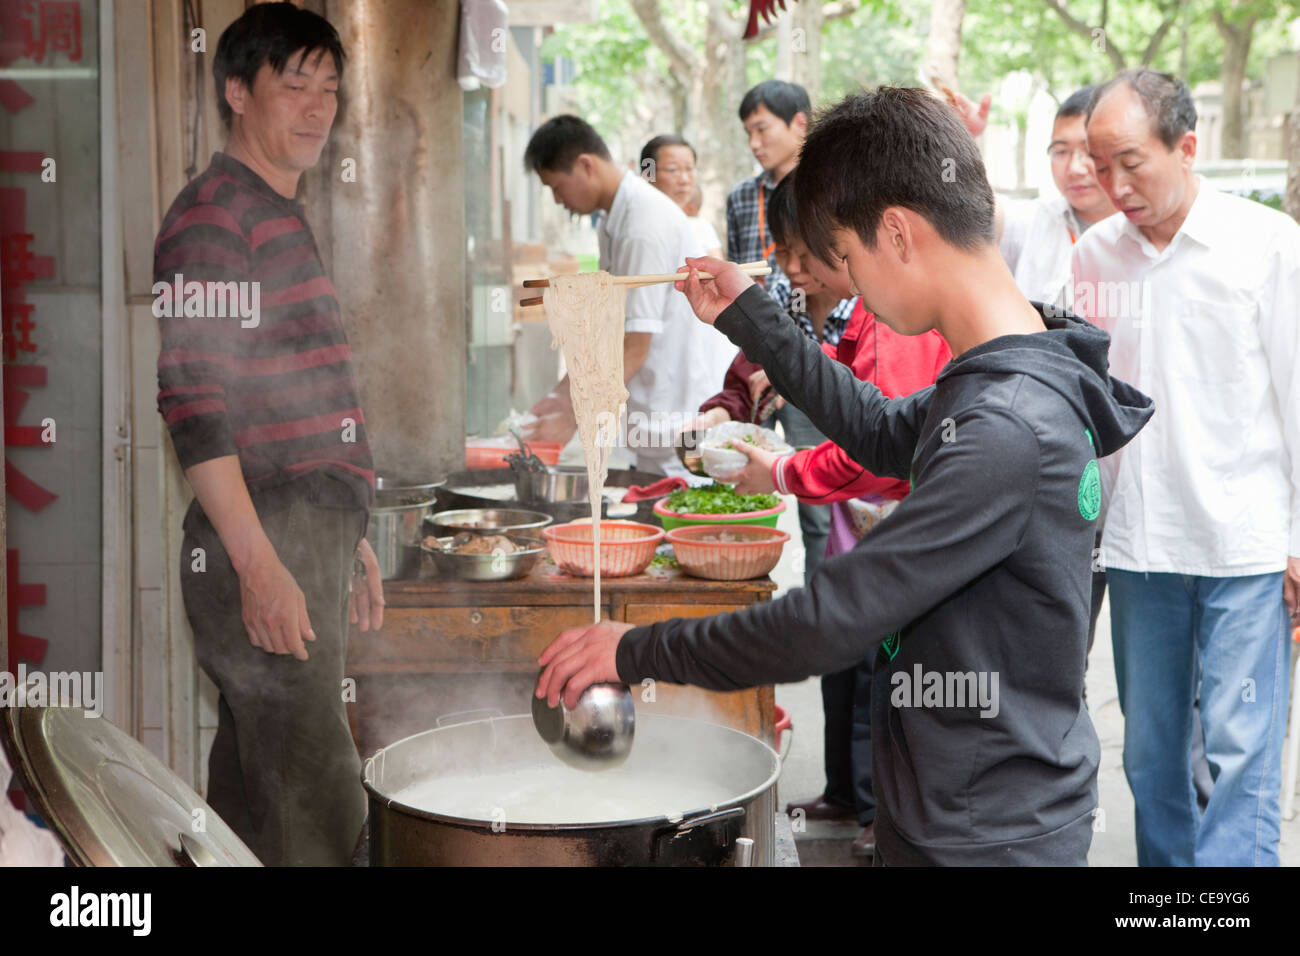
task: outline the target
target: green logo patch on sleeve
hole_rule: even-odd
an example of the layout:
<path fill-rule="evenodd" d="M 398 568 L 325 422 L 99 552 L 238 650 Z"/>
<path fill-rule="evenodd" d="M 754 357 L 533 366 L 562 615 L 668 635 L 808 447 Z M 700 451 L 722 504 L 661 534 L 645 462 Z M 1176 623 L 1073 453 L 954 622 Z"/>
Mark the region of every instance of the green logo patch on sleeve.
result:
<path fill-rule="evenodd" d="M 1092 459 L 1085 466 L 1078 485 L 1077 498 L 1078 509 L 1083 519 L 1091 521 L 1097 519 L 1100 513 L 1101 495 L 1101 489 L 1097 459 Z"/>

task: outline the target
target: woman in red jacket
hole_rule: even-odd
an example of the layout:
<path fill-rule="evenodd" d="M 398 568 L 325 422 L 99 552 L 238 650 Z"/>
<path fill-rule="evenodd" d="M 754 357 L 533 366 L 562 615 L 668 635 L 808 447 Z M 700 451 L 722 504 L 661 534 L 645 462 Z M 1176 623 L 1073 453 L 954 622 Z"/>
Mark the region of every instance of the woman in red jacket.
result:
<path fill-rule="evenodd" d="M 795 495 L 803 503 L 832 504 L 831 529 L 826 552 L 827 557 L 847 551 L 910 491 L 909 482 L 873 475 L 830 441 L 783 457 L 744 443 L 736 446 L 751 458 L 744 470 L 722 479 L 735 484 L 739 493 L 778 492 Z M 787 812 L 801 812 L 809 819 L 844 819 L 856 816 L 864 831 L 853 843 L 852 852 L 862 857 L 873 854 L 875 802 L 871 784 L 870 714 L 871 660 L 823 679 L 825 792 L 813 800 L 788 805 Z M 857 378 L 874 383 L 888 398 L 897 398 L 931 385 L 952 354 L 946 342 L 933 330 L 918 336 L 903 336 L 891 330 L 863 308 L 859 298 L 837 345 L 822 348 L 853 370 Z M 771 195 L 769 219 L 780 267 L 788 276 L 809 273 L 830 290 L 844 297 L 851 294 L 848 272 L 841 263 L 838 269 L 811 256 L 798 233 L 791 186 L 795 174 L 788 175 Z M 744 369 L 728 375 L 725 400 L 712 399 L 704 406 L 748 410 L 767 376 L 749 362 L 755 372 Z M 732 368 L 746 359 L 740 354 Z"/>

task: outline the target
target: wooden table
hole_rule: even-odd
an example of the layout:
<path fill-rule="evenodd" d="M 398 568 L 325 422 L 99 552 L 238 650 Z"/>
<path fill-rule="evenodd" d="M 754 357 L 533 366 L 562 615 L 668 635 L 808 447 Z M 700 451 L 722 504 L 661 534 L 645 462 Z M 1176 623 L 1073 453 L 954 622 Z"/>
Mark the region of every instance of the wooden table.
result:
<path fill-rule="evenodd" d="M 571 576 L 545 561 L 523 579 L 503 582 L 452 582 L 431 576 L 385 583 L 386 607 L 383 628 L 377 633 L 351 632 L 346 674 L 357 680 L 356 701 L 348 706 L 353 733 L 363 754 L 431 726 L 450 713 L 488 708 L 507 714 L 528 712 L 540 652 L 565 628 L 589 624 L 593 620 L 592 579 Z M 674 569 L 653 569 L 637 576 L 602 579 L 602 618 L 643 625 L 673 617 L 705 617 L 769 599 L 776 586 L 768 577 L 740 582 L 716 582 L 693 578 Z M 722 693 L 655 681 L 636 688 L 638 712 L 698 717 L 739 729 L 773 744 L 775 703 L 772 686 Z"/>

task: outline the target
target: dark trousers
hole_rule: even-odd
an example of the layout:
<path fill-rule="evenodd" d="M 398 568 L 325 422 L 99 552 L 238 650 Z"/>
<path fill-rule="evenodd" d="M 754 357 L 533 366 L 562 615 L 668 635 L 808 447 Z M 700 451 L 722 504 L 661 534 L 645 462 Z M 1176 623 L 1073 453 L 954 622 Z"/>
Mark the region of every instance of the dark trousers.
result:
<path fill-rule="evenodd" d="M 865 661 L 852 668 L 822 677 L 821 683 L 825 721 L 824 740 L 824 764 L 827 783 L 825 793 L 828 801 L 855 808 L 860 825 L 866 826 L 875 820 L 876 804 L 872 786 L 871 707 L 872 663 Z"/>
<path fill-rule="evenodd" d="M 1085 673 L 1087 668 L 1087 662 L 1095 641 L 1096 630 L 1105 596 L 1106 588 L 1106 577 L 1105 570 L 1092 572 L 1091 584 L 1090 621 L 1085 656 Z M 1082 696 L 1086 702 L 1086 678 Z M 1100 545 L 1100 532 L 1097 536 L 1098 548 Z"/>
<path fill-rule="evenodd" d="M 347 601 L 356 548 L 365 531 L 368 513 L 357 505 L 348 506 L 347 488 L 324 472 L 315 472 L 253 497 L 259 518 L 279 557 L 302 590 L 316 640 L 305 642 L 309 660 L 269 653 L 251 644 L 242 621 L 240 585 L 223 545 L 196 500 L 186 517 L 181 579 L 185 609 L 194 633 L 198 663 L 220 689 L 218 728 L 209 759 L 208 803 L 266 865 L 347 865 L 366 816 L 366 798 L 360 782 L 360 762 L 349 729 L 342 691 L 348 634 Z M 195 570 L 195 548 L 203 548 L 204 570 Z"/>

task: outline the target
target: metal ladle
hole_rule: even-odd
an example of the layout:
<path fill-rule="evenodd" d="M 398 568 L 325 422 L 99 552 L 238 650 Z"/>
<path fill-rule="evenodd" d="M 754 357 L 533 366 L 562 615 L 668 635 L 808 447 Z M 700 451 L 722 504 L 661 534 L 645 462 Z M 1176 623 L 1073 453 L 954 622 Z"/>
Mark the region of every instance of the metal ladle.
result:
<path fill-rule="evenodd" d="M 630 754 L 635 728 L 635 709 L 629 685 L 618 683 L 598 683 L 590 686 L 581 694 L 574 709 L 567 708 L 562 699 L 558 707 L 551 708 L 545 698 L 532 697 L 532 718 L 538 733 L 560 760 L 576 768 L 590 771 L 610 769 L 623 763 Z"/>

